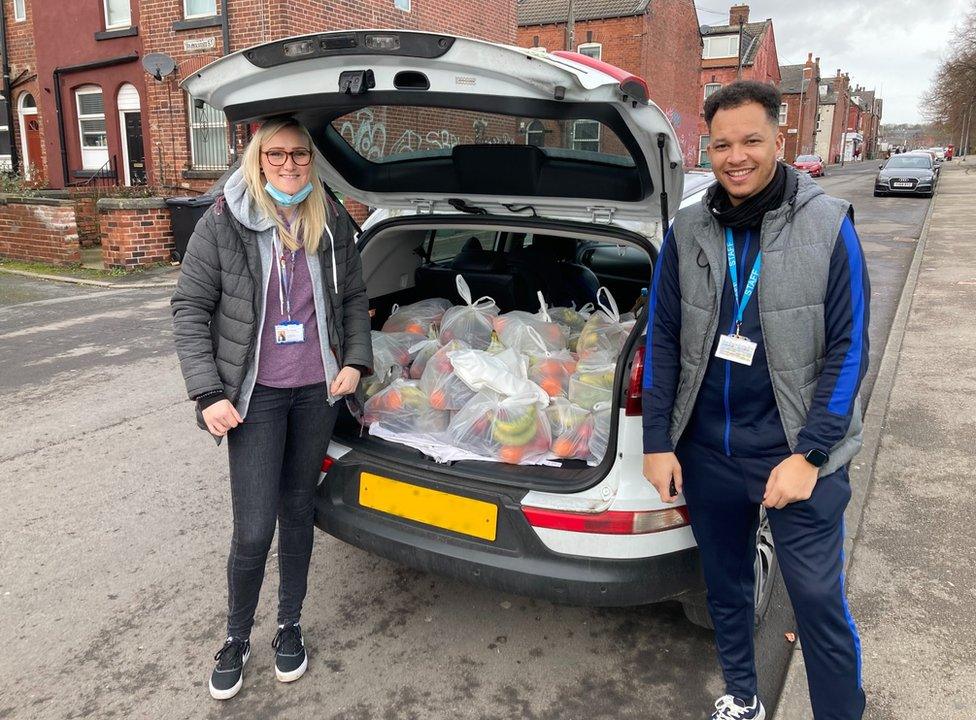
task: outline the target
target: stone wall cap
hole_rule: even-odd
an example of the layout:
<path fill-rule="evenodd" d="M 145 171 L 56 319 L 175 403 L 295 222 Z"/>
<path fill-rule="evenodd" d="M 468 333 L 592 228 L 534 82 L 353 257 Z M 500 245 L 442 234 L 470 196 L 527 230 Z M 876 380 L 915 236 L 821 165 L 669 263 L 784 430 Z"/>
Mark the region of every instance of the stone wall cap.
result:
<path fill-rule="evenodd" d="M 73 207 L 74 203 L 71 199 L 62 199 L 46 197 L 30 196 L 26 196 L 14 194 L 4 194 L 0 196 L 5 204 L 18 204 L 35 205 L 59 207 Z"/>
<path fill-rule="evenodd" d="M 150 209 L 163 208 L 167 207 L 164 197 L 147 197 L 145 198 L 102 198 L 97 201 L 97 208 L 100 210 L 104 209 L 109 210 L 132 209 Z"/>

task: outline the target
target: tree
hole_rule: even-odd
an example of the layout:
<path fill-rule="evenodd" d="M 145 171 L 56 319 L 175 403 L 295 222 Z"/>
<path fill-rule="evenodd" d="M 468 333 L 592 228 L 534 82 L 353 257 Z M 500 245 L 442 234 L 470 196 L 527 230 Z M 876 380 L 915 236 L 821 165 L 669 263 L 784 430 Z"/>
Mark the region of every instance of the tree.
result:
<path fill-rule="evenodd" d="M 963 20 L 956 29 L 946 57 L 942 60 L 929 89 L 923 99 L 926 106 L 923 113 L 933 124 L 944 126 L 959 143 L 959 153 L 964 152 L 970 147 L 972 132 L 976 125 L 972 117 L 976 112 L 976 0 L 974 0 Z"/>

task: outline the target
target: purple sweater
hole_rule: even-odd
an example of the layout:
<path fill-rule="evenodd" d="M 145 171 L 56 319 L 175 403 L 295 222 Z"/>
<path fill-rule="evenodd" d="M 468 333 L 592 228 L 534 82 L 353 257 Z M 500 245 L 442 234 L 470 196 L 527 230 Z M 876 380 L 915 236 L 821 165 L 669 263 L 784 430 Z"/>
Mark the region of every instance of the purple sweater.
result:
<path fill-rule="evenodd" d="M 291 319 L 304 323 L 305 331 L 305 343 L 276 344 L 274 327 L 288 318 L 281 313 L 278 269 L 273 266 L 269 279 L 264 325 L 262 329 L 259 361 L 256 382 L 262 385 L 279 388 L 290 388 L 320 383 L 326 380 L 315 310 L 312 285 L 304 248 L 300 248 L 295 254 L 293 263 L 291 251 L 286 250 L 288 278 L 292 285 L 290 291 Z"/>

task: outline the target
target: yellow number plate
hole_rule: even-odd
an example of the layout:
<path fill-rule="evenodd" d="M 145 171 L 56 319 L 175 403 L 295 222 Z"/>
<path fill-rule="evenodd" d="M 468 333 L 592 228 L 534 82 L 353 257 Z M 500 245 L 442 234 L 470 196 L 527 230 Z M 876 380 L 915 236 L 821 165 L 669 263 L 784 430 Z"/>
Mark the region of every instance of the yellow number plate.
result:
<path fill-rule="evenodd" d="M 370 473 L 363 472 L 360 479 L 359 502 L 364 507 L 432 526 L 491 541 L 496 539 L 498 509 L 495 504 L 420 487 Z"/>

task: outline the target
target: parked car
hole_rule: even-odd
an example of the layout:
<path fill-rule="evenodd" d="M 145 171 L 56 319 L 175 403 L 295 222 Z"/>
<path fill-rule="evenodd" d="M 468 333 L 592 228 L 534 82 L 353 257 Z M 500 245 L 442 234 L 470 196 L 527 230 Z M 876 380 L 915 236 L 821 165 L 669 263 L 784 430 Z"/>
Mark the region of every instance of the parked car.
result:
<path fill-rule="evenodd" d="M 503 310 L 538 310 L 536 292 L 557 293 L 578 307 L 589 300 L 577 279 L 609 288 L 622 310 L 634 308 L 639 315 L 615 370 L 608 452 L 596 467 L 574 459 L 546 465 L 516 465 L 465 460 L 440 465 L 416 449 L 371 436 L 346 412 L 338 423 L 316 498 L 316 523 L 324 531 L 348 543 L 404 564 L 512 592 L 572 604 L 623 606 L 678 599 L 692 621 L 708 626 L 698 555 L 684 503 L 664 504 L 642 474 L 641 392 L 646 314 L 642 301 L 660 245 L 661 232 L 683 198 L 686 182 L 678 139 L 665 113 L 650 101 L 644 80 L 593 58 L 574 53 L 529 50 L 447 35 L 409 31 L 324 32 L 268 43 L 231 54 L 194 73 L 182 83 L 191 96 L 224 112 L 232 123 L 254 122 L 272 114 L 291 113 L 308 126 L 321 154 L 319 172 L 331 190 L 382 210 L 367 222 L 358 242 L 376 330 L 395 306 L 433 297 L 456 299 L 454 276 L 464 274 L 474 296 L 491 295 Z M 775 552 L 764 516 L 756 541 L 756 622 L 767 608 L 776 571 Z M 695 202 L 714 179 L 700 172 L 688 184 Z M 364 478 L 382 494 L 366 497 Z"/>
<path fill-rule="evenodd" d="M 817 155 L 799 155 L 793 163 L 793 167 L 799 170 L 807 172 L 814 177 L 821 177 L 825 176 L 825 171 L 823 162 L 821 157 Z"/>
<path fill-rule="evenodd" d="M 922 151 L 892 156 L 883 164 L 878 166 L 880 171 L 876 179 L 874 193 L 875 197 L 891 194 L 921 195 L 931 197 L 937 184 L 938 174 L 930 152 Z"/>

